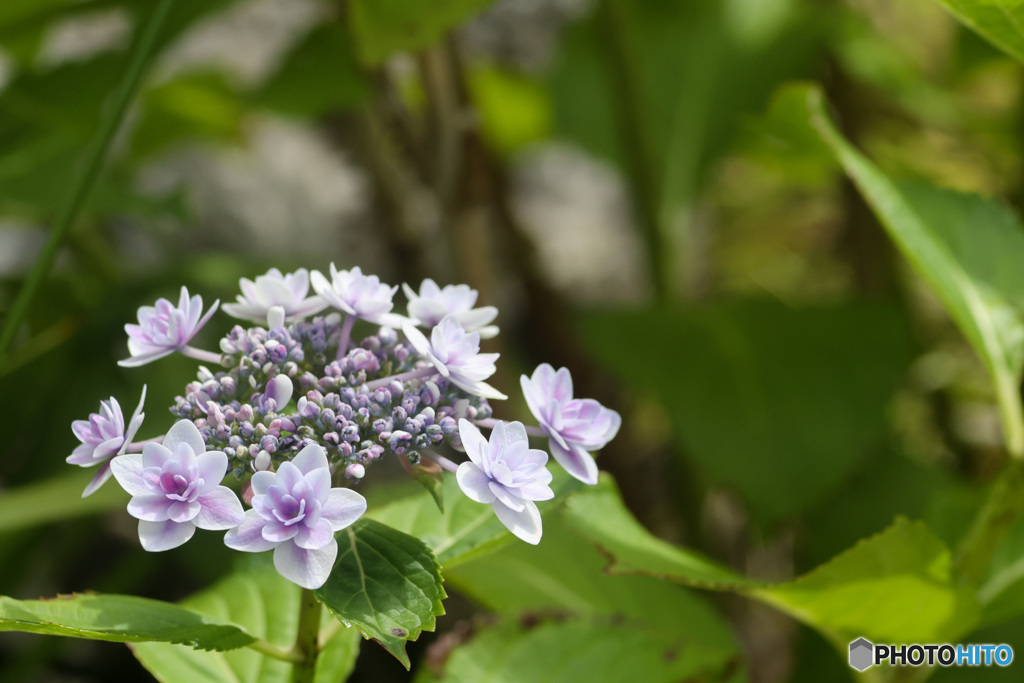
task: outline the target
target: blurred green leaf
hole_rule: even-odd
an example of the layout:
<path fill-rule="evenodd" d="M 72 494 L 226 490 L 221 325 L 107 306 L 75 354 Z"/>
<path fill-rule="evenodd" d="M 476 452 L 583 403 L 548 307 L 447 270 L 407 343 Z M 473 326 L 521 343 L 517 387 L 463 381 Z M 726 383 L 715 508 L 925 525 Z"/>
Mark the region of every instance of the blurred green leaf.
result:
<path fill-rule="evenodd" d="M 419 50 L 439 41 L 447 31 L 456 27 L 490 4 L 492 0 L 434 0 L 427 2 L 416 0 L 351 0 L 349 7 L 352 28 L 360 58 L 369 65 L 378 65 L 394 53 Z"/>
<path fill-rule="evenodd" d="M 983 36 L 998 47 L 1018 60 L 1024 62 L 1024 8 L 1024 4 L 1016 0 L 935 0 L 945 7 L 962 23 Z"/>
<path fill-rule="evenodd" d="M 103 487 L 91 496 L 83 499 L 80 495 L 97 471 L 91 468 L 11 490 L 0 491 L 0 533 L 9 532 L 33 526 L 102 512 L 127 506 L 128 496 L 119 486 L 112 484 Z"/>
<path fill-rule="evenodd" d="M 675 211 L 691 202 L 711 162 L 730 147 L 743 115 L 759 111 L 776 85 L 805 71 L 822 35 L 820 17 L 811 17 L 809 5 L 793 0 L 773 0 L 761 3 L 716 1 L 696 3 L 602 0 L 608 11 L 606 22 L 599 13 L 572 27 L 565 38 L 552 80 L 556 133 L 630 170 L 626 155 L 634 155 L 652 184 L 662 232 L 674 231 Z M 607 32 L 617 32 L 615 41 Z"/>
<path fill-rule="evenodd" d="M 455 648 L 445 662 L 443 675 L 438 680 L 444 683 L 518 683 L 522 681 L 561 683 L 634 680 L 671 683 L 710 676 L 716 681 L 726 666 L 721 660 L 721 653 L 700 649 L 671 634 L 639 629 L 633 624 L 594 619 L 571 619 L 563 621 L 549 621 L 526 627 L 509 620 L 481 630 L 467 643 Z"/>
<path fill-rule="evenodd" d="M 183 606 L 212 618 L 238 624 L 254 636 L 287 650 L 295 642 L 301 589 L 278 574 L 267 555 L 249 557 L 240 564 L 241 568 L 212 587 L 185 600 Z M 227 652 L 203 652 L 161 643 L 144 643 L 132 647 L 138 660 L 163 683 L 218 683 L 228 680 L 240 683 L 283 683 L 291 679 L 292 665 L 287 662 L 267 657 L 249 648 Z M 316 683 L 329 683 L 344 680 L 354 667 L 360 640 L 355 629 L 340 628 L 329 637 L 317 662 Z M 323 616 L 323 632 L 338 625 L 325 609 Z"/>
<path fill-rule="evenodd" d="M 355 59 L 349 33 L 336 23 L 330 23 L 316 28 L 286 55 L 278 68 L 252 97 L 251 102 L 257 106 L 266 107 L 292 116 L 316 118 L 330 112 L 361 104 L 369 95 L 369 88 Z"/>
<path fill-rule="evenodd" d="M 119 642 L 134 642 L 157 641 L 186 644 L 202 650 L 228 650 L 242 647 L 254 641 L 254 637 L 235 625 L 214 620 L 173 604 L 132 596 L 88 594 L 59 597 L 50 600 L 24 601 L 0 596 L 0 631 L 15 631 Z"/>
<path fill-rule="evenodd" d="M 443 588 L 439 565 L 428 547 L 421 540 L 369 519 L 363 519 L 339 534 L 339 557 L 326 583 L 315 594 L 339 620 L 356 628 L 366 638 L 373 638 L 408 668 L 411 664 L 404 648 L 407 641 L 416 640 L 423 630 L 434 631 L 436 617 L 445 613 L 441 601 L 447 596 Z"/>
<path fill-rule="evenodd" d="M 1024 289 L 1024 272 L 1018 267 L 1024 260 L 1024 233 L 1019 219 L 1006 207 L 981 197 L 957 194 L 923 183 L 897 185 L 845 140 L 828 117 L 824 95 L 816 87 L 800 85 L 784 89 L 778 98 L 802 101 L 810 124 L 832 151 L 880 219 L 892 239 L 920 276 L 930 285 L 985 364 L 995 386 L 1007 448 L 1018 457 L 1024 457 L 1024 418 L 1018 385 L 1024 361 L 1024 325 L 1021 321 L 1022 293 Z"/>
<path fill-rule="evenodd" d="M 885 404 L 899 384 L 909 362 L 910 338 L 900 309 L 887 304 L 851 303 L 825 307 L 791 308 L 775 302 L 750 300 L 680 310 L 662 309 L 591 313 L 582 318 L 583 339 L 595 356 L 634 388 L 652 392 L 664 405 L 685 456 L 692 460 L 712 484 L 737 488 L 762 520 L 773 521 L 801 512 L 839 486 L 869 449 L 881 441 L 887 429 Z"/>
<path fill-rule="evenodd" d="M 432 550 L 437 559 L 447 570 L 477 556 L 485 555 L 515 539 L 498 520 L 491 507 L 470 500 L 461 491 L 453 476 L 444 477 L 444 497 L 447 502 L 445 513 L 439 512 L 433 498 L 420 492 L 368 511 L 366 516 L 423 540 Z M 556 495 L 553 501 L 538 504 L 543 515 L 554 509 L 564 501 L 567 494 L 579 488 L 577 481 L 562 473 L 556 473 L 552 486 Z"/>
<path fill-rule="evenodd" d="M 218 141 L 234 141 L 238 139 L 243 113 L 242 102 L 219 73 L 195 73 L 180 77 L 148 90 L 142 98 L 142 115 L 132 134 L 131 149 L 135 158 L 144 158 L 177 143 L 207 139 Z"/>
<path fill-rule="evenodd" d="M 552 127 L 552 108 L 549 94 L 540 83 L 496 67 L 478 67 L 470 73 L 469 83 L 474 104 L 481 118 L 481 130 L 493 148 L 503 154 L 510 154 L 530 143 L 548 137 Z"/>

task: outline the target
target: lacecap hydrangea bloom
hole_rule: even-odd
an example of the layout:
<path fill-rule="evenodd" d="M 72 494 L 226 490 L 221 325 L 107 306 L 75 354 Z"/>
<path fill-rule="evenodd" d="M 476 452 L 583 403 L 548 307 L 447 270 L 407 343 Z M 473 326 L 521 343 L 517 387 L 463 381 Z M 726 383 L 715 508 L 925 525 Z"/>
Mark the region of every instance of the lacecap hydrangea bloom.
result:
<path fill-rule="evenodd" d="M 74 464 L 107 466 L 132 497 L 128 511 L 138 519 L 143 548 L 160 552 L 183 544 L 199 529 L 226 531 L 225 544 L 244 552 L 274 551 L 274 564 L 282 575 L 304 588 L 317 588 L 329 579 L 339 550 L 334 534 L 356 523 L 366 510 L 366 500 L 355 490 L 383 457 L 399 458 L 411 469 L 427 458 L 455 475 L 462 491 L 473 501 L 491 505 L 499 520 L 516 536 L 530 543 L 541 542 L 542 528 L 537 502 L 553 497 L 547 452 L 530 447 L 530 436 L 547 437 L 551 454 L 570 474 L 591 484 L 597 480 L 591 452 L 605 445 L 619 427 L 619 415 L 592 401 L 573 399 L 568 370 L 542 365 L 522 386 L 539 426 L 495 420 L 489 401 L 506 397 L 489 383 L 499 354 L 480 352 L 480 338 L 497 332 L 494 307 L 476 307 L 477 293 L 465 285 L 440 286 L 428 279 L 416 291 L 407 285 L 408 311 L 395 312 L 396 287 L 358 269 L 340 270 L 332 263 L 329 278 L 318 271 L 270 272 L 240 282 L 242 293 L 224 311 L 248 323 L 231 327 L 214 352 L 189 345 L 219 304 L 202 313 L 202 300 L 182 288 L 177 307 L 165 299 L 139 309 L 139 325 L 128 325 L 130 358 L 121 364 L 136 367 L 177 351 L 203 363 L 169 408 L 176 422 L 163 434 L 132 444 L 141 420 L 141 405 L 126 428 L 117 401 L 102 402 L 100 413 L 74 425 L 82 444 L 68 460 Z M 458 464 L 443 454 L 464 454 L 468 459 Z"/>

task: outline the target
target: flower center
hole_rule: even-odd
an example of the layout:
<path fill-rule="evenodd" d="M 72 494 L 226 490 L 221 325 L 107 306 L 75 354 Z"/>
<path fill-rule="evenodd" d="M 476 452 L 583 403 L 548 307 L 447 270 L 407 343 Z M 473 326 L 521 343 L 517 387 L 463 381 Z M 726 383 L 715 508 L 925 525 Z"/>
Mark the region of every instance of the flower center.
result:
<path fill-rule="evenodd" d="M 189 501 L 201 480 L 190 481 L 184 476 L 180 474 L 174 474 L 170 472 L 165 472 L 161 475 L 160 484 L 163 491 L 168 498 L 178 501 Z"/>
<path fill-rule="evenodd" d="M 305 516 L 306 502 L 304 498 L 298 500 L 290 495 L 284 495 L 281 500 L 280 505 L 273 510 L 273 515 L 278 521 L 287 526 L 293 525 L 303 520 Z"/>

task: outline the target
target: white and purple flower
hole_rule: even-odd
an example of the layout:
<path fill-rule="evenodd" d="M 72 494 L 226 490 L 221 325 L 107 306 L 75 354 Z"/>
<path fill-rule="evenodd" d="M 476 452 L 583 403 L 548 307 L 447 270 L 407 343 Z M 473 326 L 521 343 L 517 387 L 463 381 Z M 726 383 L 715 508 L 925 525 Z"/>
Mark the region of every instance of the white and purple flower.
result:
<path fill-rule="evenodd" d="M 100 413 L 89 414 L 89 420 L 77 420 L 72 423 L 72 429 L 76 437 L 82 442 L 66 459 L 67 463 L 84 467 L 91 467 L 102 463 L 100 469 L 83 491 L 82 498 L 87 497 L 100 488 L 111 476 L 110 461 L 113 457 L 124 454 L 141 425 L 146 415 L 142 412 L 146 394 L 146 386 L 144 385 L 139 403 L 126 427 L 121 408 L 114 396 L 108 401 L 101 401 Z"/>
<path fill-rule="evenodd" d="M 227 530 L 242 523 L 244 515 L 240 501 L 234 492 L 220 484 L 228 468 L 227 456 L 221 451 L 206 451 L 206 445 L 196 426 L 190 420 L 180 420 L 171 427 L 161 444 L 146 443 L 141 454 L 124 454 L 110 462 L 113 475 L 125 490 L 133 496 L 128 505 L 128 512 L 139 520 L 139 536 L 144 549 L 155 552 L 168 550 L 182 545 L 193 536 L 197 527 L 209 530 Z"/>
<path fill-rule="evenodd" d="M 219 300 L 214 303 L 204 315 L 202 299 L 199 295 L 189 298 L 188 289 L 182 286 L 178 306 L 176 306 L 166 299 L 160 298 L 153 307 L 145 306 L 139 308 L 138 315 L 139 324 L 126 324 L 125 329 L 129 337 L 128 344 L 131 357 L 117 362 L 124 367 L 140 366 L 178 351 L 184 352 L 189 349 L 188 343 L 205 324 L 219 306 Z"/>
<path fill-rule="evenodd" d="M 419 294 L 406 284 L 402 287 L 409 300 L 407 309 L 412 322 L 418 326 L 430 328 L 435 327 L 445 316 L 452 315 L 467 332 L 478 332 L 483 340 L 492 338 L 498 334 L 499 328 L 491 324 L 498 314 L 498 309 L 492 305 L 473 309 L 478 297 L 478 291 L 464 284 L 447 286 L 440 288 L 433 280 L 428 278 L 421 282 Z"/>
<path fill-rule="evenodd" d="M 338 548 L 334 533 L 351 525 L 363 515 L 367 508 L 366 499 L 351 489 L 331 488 L 331 476 L 324 448 L 312 443 L 302 449 L 292 461 L 282 463 L 277 472 L 261 471 L 252 475 L 252 509 L 246 511 L 244 521 L 225 535 L 225 545 L 245 552 L 258 552 L 274 549 L 274 564 L 280 574 L 303 588 L 316 589 L 325 583 L 337 558 Z"/>
<path fill-rule="evenodd" d="M 349 315 L 378 324 L 394 324 L 402 318 L 390 314 L 393 304 L 393 297 L 398 288 L 382 284 L 376 275 L 364 275 L 358 266 L 348 271 L 339 271 L 332 262 L 330 266 L 331 278 L 330 282 L 320 271 L 313 271 L 311 275 L 312 286 L 319 296 L 329 305 Z"/>
<path fill-rule="evenodd" d="M 403 332 L 418 353 L 425 357 L 442 376 L 469 393 L 487 398 L 507 400 L 507 396 L 485 382 L 496 370 L 495 361 L 500 355 L 496 353 L 479 353 L 480 336 L 478 332 L 466 332 L 453 315 L 448 315 L 432 329 L 430 341 L 410 323 L 403 324 Z"/>
<path fill-rule="evenodd" d="M 485 439 L 477 427 L 463 418 L 459 423 L 459 431 L 463 446 L 471 461 L 459 464 L 456 475 L 459 486 L 468 497 L 476 502 L 490 504 L 501 523 L 520 539 L 535 545 L 542 539 L 542 520 L 535 501 L 551 500 L 555 496 L 549 485 L 553 477 L 545 466 L 549 456 L 543 451 L 529 448 L 528 438 L 524 425 L 519 422 L 498 422 L 494 427 L 489 440 Z"/>
<path fill-rule="evenodd" d="M 552 454 L 558 463 L 573 477 L 587 484 L 596 484 L 598 475 L 597 466 L 590 452 L 601 449 L 617 434 L 621 424 L 621 417 L 616 411 L 606 408 L 593 399 L 574 399 L 572 381 L 568 368 L 561 368 L 556 372 L 551 365 L 545 363 L 537 367 L 532 377 L 521 376 L 521 385 L 527 404 L 543 430 L 550 437 L 549 446 Z"/>
<path fill-rule="evenodd" d="M 259 323 L 267 323 L 271 329 L 283 326 L 285 322 L 292 322 L 320 312 L 327 307 L 327 303 L 319 296 L 308 296 L 310 281 L 308 270 L 301 268 L 293 273 L 284 275 L 276 268 L 271 268 L 266 274 L 256 277 L 254 281 L 244 278 L 239 279 L 242 295 L 236 296 L 237 302 L 224 304 L 222 308 L 225 312 L 234 317 Z"/>

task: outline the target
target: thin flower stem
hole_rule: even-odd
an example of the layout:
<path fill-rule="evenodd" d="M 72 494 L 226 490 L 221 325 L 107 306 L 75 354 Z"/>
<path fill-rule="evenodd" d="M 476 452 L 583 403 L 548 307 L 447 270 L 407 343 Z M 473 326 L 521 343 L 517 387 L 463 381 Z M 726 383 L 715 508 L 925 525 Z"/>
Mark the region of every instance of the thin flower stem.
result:
<path fill-rule="evenodd" d="M 292 649 L 279 646 L 262 639 L 259 639 L 246 646 L 266 656 L 276 659 L 288 662 L 295 663 L 302 661 L 302 657 Z"/>
<path fill-rule="evenodd" d="M 145 445 L 149 443 L 162 443 L 164 436 L 160 436 L 136 442 L 133 442 L 129 444 L 126 450 L 127 453 L 139 453 Z"/>
<path fill-rule="evenodd" d="M 70 191 L 60 209 L 46 243 L 25 283 L 11 307 L 0 335 L 0 363 L 3 362 L 14 337 L 29 309 L 39 287 L 47 275 L 61 245 L 94 186 L 112 143 L 152 56 L 157 40 L 174 0 L 160 0 L 143 29 L 134 47 L 125 76 L 114 96 L 113 104 L 103 115 L 98 134 L 85 154 L 84 161 L 73 178 Z"/>
<path fill-rule="evenodd" d="M 386 386 L 393 381 L 397 381 L 402 382 L 406 380 L 423 378 L 433 376 L 439 374 L 437 370 L 433 367 L 425 367 L 388 377 L 369 382 L 363 385 L 370 391 Z"/>
<path fill-rule="evenodd" d="M 184 355 L 194 359 L 218 365 L 222 365 L 222 355 L 199 349 L 187 345 L 180 349 L 180 352 Z"/>
<path fill-rule="evenodd" d="M 319 651 L 319 634 L 322 608 L 313 590 L 303 589 L 300 598 L 299 617 L 296 640 L 292 651 L 296 658 L 293 665 L 291 683 L 314 683 L 316 661 Z"/>
<path fill-rule="evenodd" d="M 356 318 L 354 315 L 347 315 L 342 325 L 337 353 L 336 360 L 341 360 L 346 355 L 352 331 Z"/>
<path fill-rule="evenodd" d="M 447 458 L 435 452 L 428 450 L 424 450 L 420 453 L 440 465 L 444 469 L 454 473 L 458 471 L 459 465 Z"/>
<path fill-rule="evenodd" d="M 480 427 L 493 429 L 498 423 L 503 421 L 493 418 L 486 418 L 474 420 L 475 424 Z M 526 433 L 531 436 L 542 437 L 550 436 L 540 426 L 525 426 Z"/>

